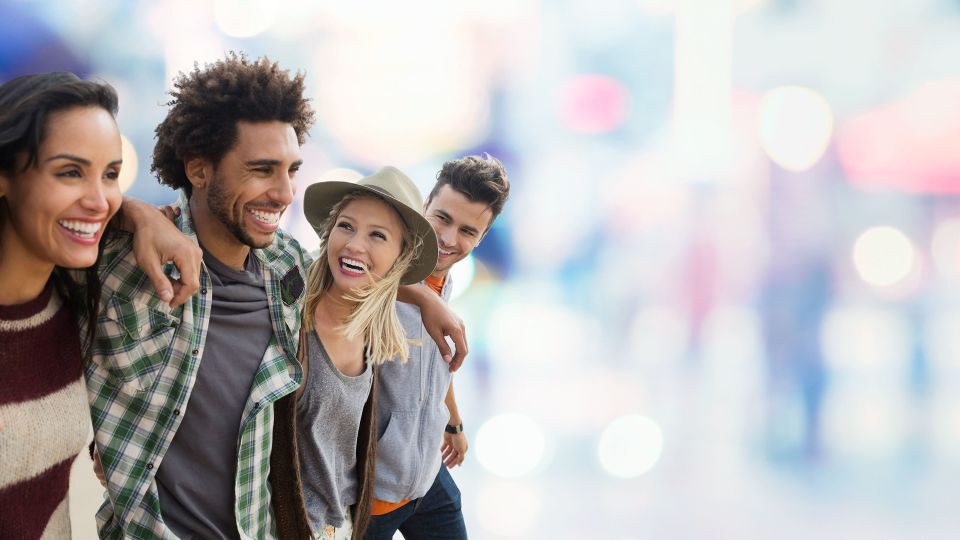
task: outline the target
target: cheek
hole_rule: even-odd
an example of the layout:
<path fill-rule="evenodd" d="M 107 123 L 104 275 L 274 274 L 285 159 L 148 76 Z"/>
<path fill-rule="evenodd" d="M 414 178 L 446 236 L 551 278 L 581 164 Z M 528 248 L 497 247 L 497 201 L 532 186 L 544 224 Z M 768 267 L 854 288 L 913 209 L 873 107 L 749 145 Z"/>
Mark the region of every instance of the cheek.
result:
<path fill-rule="evenodd" d="M 109 208 L 108 220 L 115 215 L 121 206 L 123 196 L 118 183 L 116 183 L 111 189 L 106 192 L 106 198 Z"/>
<path fill-rule="evenodd" d="M 402 244 L 398 241 L 396 242 L 391 242 L 389 246 L 386 246 L 387 260 L 388 264 L 386 265 L 388 268 L 393 266 L 393 265 L 399 257 L 402 251 Z"/>

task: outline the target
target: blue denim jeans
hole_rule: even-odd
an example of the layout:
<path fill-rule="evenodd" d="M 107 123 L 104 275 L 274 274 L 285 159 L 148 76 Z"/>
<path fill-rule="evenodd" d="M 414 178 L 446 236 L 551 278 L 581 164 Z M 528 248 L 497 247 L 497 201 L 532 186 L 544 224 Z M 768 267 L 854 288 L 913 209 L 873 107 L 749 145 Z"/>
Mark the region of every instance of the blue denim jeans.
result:
<path fill-rule="evenodd" d="M 461 507 L 460 491 L 445 466 L 441 464 L 440 469 L 433 484 L 426 494 L 387 514 L 379 516 L 373 516 L 364 538 L 368 540 L 391 540 L 398 529 L 406 540 L 465 540 L 467 535 Z"/>

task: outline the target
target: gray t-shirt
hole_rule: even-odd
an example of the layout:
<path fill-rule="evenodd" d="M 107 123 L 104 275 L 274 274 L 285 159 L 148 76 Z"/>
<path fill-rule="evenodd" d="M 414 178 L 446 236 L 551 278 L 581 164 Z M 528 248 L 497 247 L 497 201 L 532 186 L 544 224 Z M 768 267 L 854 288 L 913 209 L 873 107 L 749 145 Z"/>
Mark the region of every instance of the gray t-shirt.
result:
<path fill-rule="evenodd" d="M 341 527 L 344 521 L 343 509 L 357 502 L 358 494 L 357 462 L 356 455 L 359 426 L 363 407 L 372 388 L 372 370 L 368 365 L 362 374 L 352 377 L 342 374 L 332 362 L 315 332 L 310 332 L 308 339 L 308 371 L 303 392 L 298 401 L 298 449 L 306 507 L 311 526 L 315 531 L 326 525 Z"/>
<path fill-rule="evenodd" d="M 181 539 L 234 539 L 239 537 L 234 510 L 236 465 L 242 415 L 251 387 L 272 335 L 272 330 L 264 282 L 258 260 L 252 253 L 247 258 L 245 272 L 231 268 L 204 251 L 204 262 L 211 278 L 213 300 L 210 322 L 196 380 L 182 421 L 156 475 L 162 518 L 169 529 Z"/>

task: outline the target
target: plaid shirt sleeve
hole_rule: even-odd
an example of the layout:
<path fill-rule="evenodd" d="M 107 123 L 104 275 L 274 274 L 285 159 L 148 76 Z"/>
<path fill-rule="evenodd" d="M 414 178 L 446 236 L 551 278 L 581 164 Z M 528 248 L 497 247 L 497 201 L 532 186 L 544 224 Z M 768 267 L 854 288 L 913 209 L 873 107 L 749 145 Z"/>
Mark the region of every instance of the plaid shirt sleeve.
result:
<path fill-rule="evenodd" d="M 101 538 L 174 538 L 163 523 L 154 476 L 188 408 L 187 402 L 198 372 L 211 312 L 212 296 L 210 279 L 205 270 L 201 271 L 201 290 L 184 305 L 173 310 L 159 300 L 145 274 L 136 267 L 129 235 L 122 234 L 107 247 L 100 268 L 102 291 L 96 338 L 86 349 L 90 358 L 85 369 L 95 437 L 107 483 L 107 496 L 96 517 Z M 259 367 L 244 410 L 240 431 L 235 486 L 235 517 L 242 537 L 256 539 L 275 537 L 267 480 L 273 428 L 273 402 L 296 389 L 302 379 L 302 369 L 296 359 L 296 336 L 299 331 L 306 256 L 296 242 L 280 232 L 271 247 L 253 252 L 261 260 L 274 334 Z M 181 198 L 182 214 L 177 223 L 188 237 L 195 237 L 185 199 Z"/>

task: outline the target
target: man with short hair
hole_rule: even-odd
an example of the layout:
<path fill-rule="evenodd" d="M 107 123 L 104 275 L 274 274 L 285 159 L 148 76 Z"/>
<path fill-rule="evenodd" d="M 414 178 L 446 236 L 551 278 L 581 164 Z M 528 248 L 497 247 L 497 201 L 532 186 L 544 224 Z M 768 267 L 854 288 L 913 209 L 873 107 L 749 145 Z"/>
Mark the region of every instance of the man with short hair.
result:
<path fill-rule="evenodd" d="M 279 218 L 293 200 L 296 174 L 302 162 L 300 148 L 315 117 L 304 94 L 303 74 L 292 75 L 264 57 L 253 61 L 235 54 L 176 78 L 167 116 L 157 129 L 152 168 L 163 184 L 180 190 L 175 226 L 203 250 L 199 293 L 175 309 L 159 300 L 144 272 L 135 265 L 130 234 L 120 233 L 107 244 L 100 268 L 103 311 L 99 314 L 96 339 L 85 346 L 91 357 L 86 372 L 96 443 L 108 495 L 96 517 L 101 538 L 276 538 L 277 529 L 268 481 L 274 429 L 274 403 L 300 386 L 303 372 L 297 354 L 306 269 L 311 261 L 296 241 L 278 228 Z"/>
<path fill-rule="evenodd" d="M 436 343 L 427 338 L 418 307 L 398 301 L 397 310 L 407 334 L 412 341 L 408 363 L 388 362 L 381 366 L 377 416 L 380 439 L 377 451 L 375 500 L 366 538 L 374 540 L 390 540 L 398 529 L 408 539 L 465 539 L 467 535 L 461 507 L 459 490 L 447 469 L 462 463 L 468 448 L 467 439 L 455 400 L 451 373 L 441 359 Z M 475 249 L 501 211 L 509 196 L 509 182 L 504 167 L 497 159 L 488 155 L 484 157 L 470 156 L 445 163 L 426 202 L 425 214 L 437 234 L 440 252 L 435 270 L 423 283 L 448 303 L 452 287 L 449 270 Z"/>

